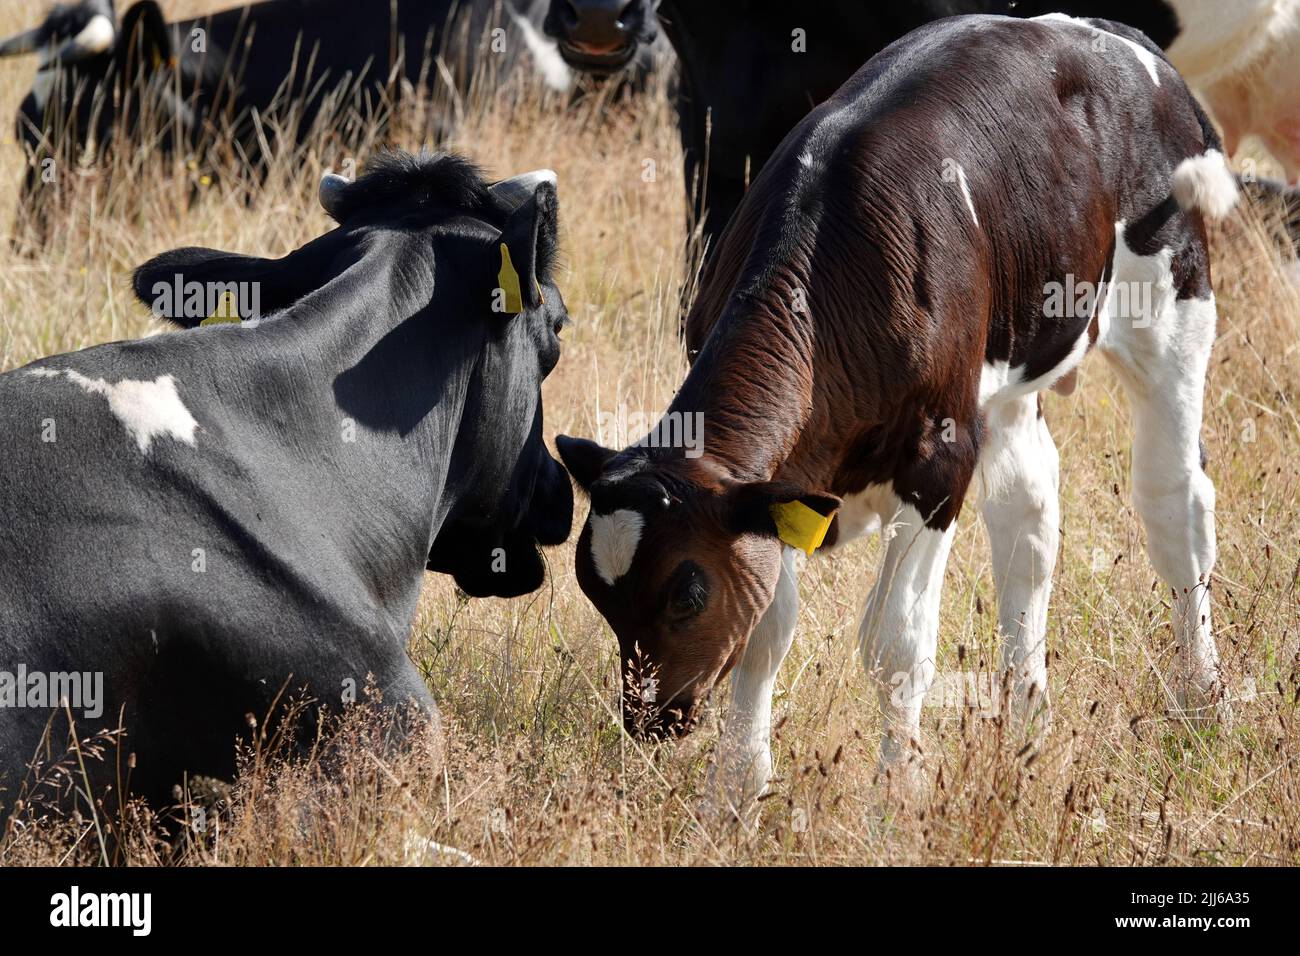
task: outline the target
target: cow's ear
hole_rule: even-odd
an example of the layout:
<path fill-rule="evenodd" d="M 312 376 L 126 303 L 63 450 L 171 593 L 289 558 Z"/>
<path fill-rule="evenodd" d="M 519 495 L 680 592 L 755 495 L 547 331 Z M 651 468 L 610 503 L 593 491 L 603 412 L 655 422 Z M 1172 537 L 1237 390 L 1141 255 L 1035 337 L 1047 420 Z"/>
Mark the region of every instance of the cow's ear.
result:
<path fill-rule="evenodd" d="M 154 315 L 184 328 L 192 328 L 211 318 L 224 316 L 227 320 L 256 318 L 286 308 L 315 288 L 310 270 L 287 265 L 292 256 L 277 260 L 255 257 L 202 248 L 183 248 L 161 254 L 137 268 L 133 277 L 133 289 L 138 299 L 150 308 Z M 234 293 L 239 310 L 232 315 L 225 295 Z"/>
<path fill-rule="evenodd" d="M 836 511 L 843 501 L 834 495 L 810 492 L 796 484 L 782 481 L 740 483 L 725 494 L 729 528 L 736 534 L 751 533 L 778 537 L 783 543 L 811 554 L 821 543 Z"/>
<path fill-rule="evenodd" d="M 539 308 L 543 303 L 542 284 L 550 282 L 556 254 L 558 231 L 558 205 L 553 181 L 542 179 L 536 183 L 530 196 L 510 213 L 501 234 L 498 275 L 498 288 L 504 295 L 504 310 L 512 313 Z"/>
<path fill-rule="evenodd" d="M 600 477 L 606 464 L 616 453 L 590 440 L 562 435 L 557 435 L 556 444 L 562 461 L 569 472 L 581 488 L 587 492 Z"/>
<path fill-rule="evenodd" d="M 129 8 L 124 15 L 118 33 L 119 50 L 124 52 L 127 75 L 148 74 L 173 64 L 175 53 L 172 47 L 172 38 L 161 9 L 154 0 L 141 0 Z"/>

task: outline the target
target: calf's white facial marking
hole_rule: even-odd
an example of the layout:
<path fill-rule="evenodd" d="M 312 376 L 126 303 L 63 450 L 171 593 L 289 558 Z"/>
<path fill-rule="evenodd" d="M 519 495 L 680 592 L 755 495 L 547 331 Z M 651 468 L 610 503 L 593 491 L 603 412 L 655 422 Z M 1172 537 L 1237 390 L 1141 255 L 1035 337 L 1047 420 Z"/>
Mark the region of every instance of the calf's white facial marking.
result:
<path fill-rule="evenodd" d="M 147 453 L 154 439 L 167 436 L 194 446 L 197 423 L 177 393 L 175 381 L 171 375 L 163 375 L 152 381 L 125 379 L 116 383 L 90 378 L 74 370 L 39 368 L 28 372 L 35 377 L 52 378 L 61 374 L 89 394 L 101 395 L 107 399 L 111 410 L 135 440 L 142 453 Z"/>
<path fill-rule="evenodd" d="M 620 509 L 606 515 L 592 513 L 590 517 L 592 555 L 597 573 L 609 587 L 631 567 L 644 525 L 644 518 L 639 512 L 629 509 Z"/>

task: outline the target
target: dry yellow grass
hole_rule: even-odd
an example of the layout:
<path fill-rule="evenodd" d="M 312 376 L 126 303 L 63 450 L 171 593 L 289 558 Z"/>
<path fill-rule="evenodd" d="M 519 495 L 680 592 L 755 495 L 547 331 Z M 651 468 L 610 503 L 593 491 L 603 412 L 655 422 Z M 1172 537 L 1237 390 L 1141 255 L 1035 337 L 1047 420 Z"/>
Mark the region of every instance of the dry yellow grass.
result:
<path fill-rule="evenodd" d="M 694 811 L 715 736 L 708 724 L 683 742 L 655 749 L 632 742 L 618 729 L 614 638 L 573 580 L 571 545 L 549 551 L 551 574 L 540 593 L 513 601 L 460 602 L 448 580 L 429 576 L 409 644 L 449 722 L 449 756 L 442 774 L 424 756 L 380 759 L 359 745 L 339 775 L 324 780 L 317 765 L 256 763 L 234 788 L 234 807 L 200 838 L 168 847 L 146 837 L 147 820 L 130 822 L 120 857 L 136 863 L 253 864 L 400 862 L 412 831 L 491 864 L 834 864 L 845 863 L 1294 864 L 1300 861 L 1300 599 L 1300 455 L 1300 297 L 1286 279 L 1266 225 L 1241 212 L 1216 233 L 1214 270 L 1221 314 L 1203 432 L 1218 496 L 1217 637 L 1236 713 L 1232 725 L 1194 731 L 1165 714 L 1171 701 L 1161 680 L 1171 653 L 1166 598 L 1145 556 L 1142 529 L 1129 503 L 1130 420 L 1120 387 L 1102 361 L 1089 361 L 1075 396 L 1047 398 L 1046 413 L 1061 452 L 1063 541 L 1049 624 L 1049 669 L 1055 723 L 1041 750 L 1024 753 L 999 722 L 959 708 L 927 708 L 923 719 L 929 786 L 906 802 L 890 802 L 874 777 L 880 719 L 854 649 L 858 613 L 880 557 L 875 541 L 810 564 L 802 577 L 799 633 L 777 683 L 776 780 L 756 830 L 701 827 Z M 561 365 L 544 387 L 548 431 L 593 436 L 600 411 L 663 409 L 686 369 L 676 335 L 685 215 L 676 124 L 662 89 L 631 107 L 593 98 L 571 109 L 544 97 L 486 97 L 470 107 L 453 145 L 501 176 L 546 164 L 558 170 L 566 260 L 560 283 L 574 319 Z M 87 171 L 56 223 L 49 249 L 0 268 L 0 369 L 11 369 L 37 357 L 155 331 L 146 309 L 131 300 L 128 269 L 165 249 L 194 243 L 276 256 L 328 228 L 313 194 L 321 170 L 344 157 L 324 146 L 300 162 L 279 164 L 248 206 L 232 180 L 220 179 L 186 209 L 193 172 L 146 158 L 126 181 Z M 938 665 L 941 674 L 987 669 L 996 659 L 994 597 L 984 533 L 968 508 L 947 571 Z M 0 863 L 95 862 L 101 855 L 83 820 L 24 825 L 0 845 Z M 0 64 L 0 113 L 10 116 L 30 81 L 31 63 Z M 0 153 L 0 203 L 10 203 L 22 167 L 8 132 Z M 0 13 L 0 34 L 23 25 L 13 8 Z M 456 854 L 432 853 L 431 862 L 457 863 Z M 646 159 L 655 162 L 655 181 L 642 178 Z"/>

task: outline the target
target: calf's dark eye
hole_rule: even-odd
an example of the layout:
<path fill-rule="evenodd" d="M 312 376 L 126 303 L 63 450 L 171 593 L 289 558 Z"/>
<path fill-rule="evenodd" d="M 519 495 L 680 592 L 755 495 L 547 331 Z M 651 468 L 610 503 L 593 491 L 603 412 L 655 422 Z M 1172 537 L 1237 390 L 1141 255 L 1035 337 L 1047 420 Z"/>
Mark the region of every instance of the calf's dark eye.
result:
<path fill-rule="evenodd" d="M 681 564 L 675 574 L 669 593 L 669 613 L 675 619 L 681 621 L 696 616 L 706 608 L 709 596 L 708 581 L 702 569 L 695 562 L 687 561 Z"/>

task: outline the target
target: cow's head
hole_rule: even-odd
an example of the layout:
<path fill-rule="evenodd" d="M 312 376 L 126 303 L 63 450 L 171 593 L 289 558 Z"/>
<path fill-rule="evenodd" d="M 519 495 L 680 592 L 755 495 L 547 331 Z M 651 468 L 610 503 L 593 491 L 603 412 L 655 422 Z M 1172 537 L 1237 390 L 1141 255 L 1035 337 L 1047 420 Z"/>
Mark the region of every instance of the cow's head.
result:
<path fill-rule="evenodd" d="M 702 459 L 664 459 L 641 447 L 617 453 L 588 440 L 559 436 L 556 443 L 569 472 L 590 497 L 590 513 L 578 543 L 575 560 L 579 585 L 616 633 L 621 652 L 624 726 L 639 737 L 667 737 L 691 731 L 709 694 L 739 660 L 754 627 L 771 602 L 779 576 L 782 542 L 772 510 L 794 506 L 829 516 L 840 500 L 779 481 L 744 482 L 732 480 Z"/>
<path fill-rule="evenodd" d="M 538 546 L 563 543 L 571 527 L 573 495 L 568 476 L 544 445 L 541 385 L 561 357 L 559 334 L 569 315 L 554 280 L 558 207 L 554 173 L 544 169 L 488 185 L 474 166 L 456 156 L 391 154 L 372 161 L 367 174 L 354 182 L 327 173 L 320 185 L 320 202 L 339 227 L 278 260 L 183 248 L 160 256 L 135 271 L 135 292 L 159 316 L 186 327 L 250 320 L 243 305 L 255 289 L 259 321 L 324 323 L 389 330 L 373 343 L 374 331 L 358 334 L 357 356 L 328 384 L 339 417 L 354 420 L 357 427 L 404 435 L 414 454 L 445 456 L 436 535 L 428 547 L 427 568 L 451 574 L 471 596 L 513 596 L 537 589 L 544 579 L 544 565 Z M 420 448 L 431 440 L 422 423 L 451 414 L 460 411 L 438 435 L 439 448 Z M 209 290 L 209 304 L 193 310 L 186 295 L 172 290 Z M 221 297 L 222 311 L 204 314 Z"/>
<path fill-rule="evenodd" d="M 142 97 L 147 89 L 151 108 L 158 110 L 166 130 L 174 123 L 188 130 L 194 123 L 182 91 L 178 96 L 170 80 L 173 60 L 169 30 L 156 0 L 139 0 L 126 11 L 119 25 L 115 19 L 112 0 L 83 0 L 79 3 L 55 6 L 42 24 L 0 42 L 0 57 L 35 54 L 38 66 L 31 90 L 20 105 L 18 135 L 27 148 L 34 169 L 29 169 L 28 186 L 35 186 L 34 171 L 36 155 L 78 156 L 89 143 L 105 144 L 112 137 L 116 121 L 121 118 L 133 123 L 143 107 Z"/>
<path fill-rule="evenodd" d="M 651 44 L 657 36 L 658 25 L 653 0 L 551 0 L 543 25 L 544 32 L 556 40 L 561 54 L 566 62 L 575 69 L 598 74 L 617 71 L 633 60 L 641 46 Z"/>
<path fill-rule="evenodd" d="M 0 41 L 0 57 L 36 54 L 42 67 L 57 62 L 66 65 L 82 63 L 111 55 L 117 40 L 117 27 L 112 0 L 81 0 L 80 4 L 56 4 L 40 25 Z"/>

